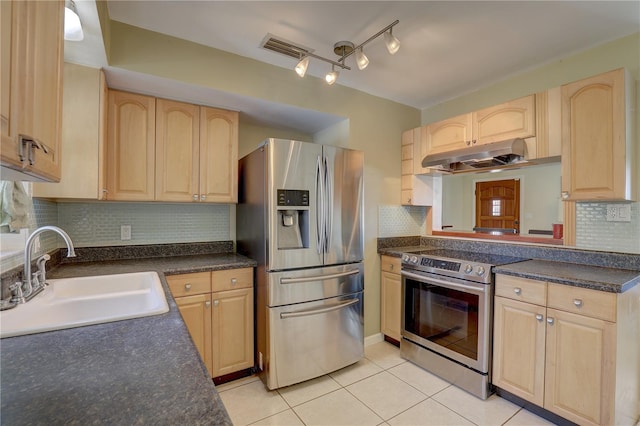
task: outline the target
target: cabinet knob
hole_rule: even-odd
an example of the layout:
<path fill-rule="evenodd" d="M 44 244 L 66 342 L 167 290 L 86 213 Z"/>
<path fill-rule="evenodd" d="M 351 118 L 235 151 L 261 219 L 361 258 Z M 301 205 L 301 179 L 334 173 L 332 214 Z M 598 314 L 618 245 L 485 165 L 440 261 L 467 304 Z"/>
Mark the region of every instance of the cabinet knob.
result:
<path fill-rule="evenodd" d="M 471 145 L 471 141 L 469 139 L 467 142 L 466 140 L 466 145 L 469 146 Z"/>
<path fill-rule="evenodd" d="M 186 291 L 190 291 L 192 286 L 190 283 L 186 283 L 184 287 Z"/>
<path fill-rule="evenodd" d="M 199 197 L 198 198 L 198 194 L 194 194 L 192 198 L 193 198 L 193 201 L 198 201 Z"/>
<path fill-rule="evenodd" d="M 390 264 L 390 270 L 393 270 L 394 269 L 394 265 L 392 264 Z"/>
<path fill-rule="evenodd" d="M 580 299 L 574 299 L 573 304 L 574 302 L 575 307 L 580 308 L 582 307 L 583 303 L 584 302 Z"/>
<path fill-rule="evenodd" d="M 206 301 L 205 304 L 205 305 L 208 309 L 211 305 L 211 302 L 210 301 Z"/>
<path fill-rule="evenodd" d="M 543 316 L 542 314 L 536 314 L 535 318 L 540 322 L 542 322 L 544 317 Z"/>
<path fill-rule="evenodd" d="M 213 304 L 216 308 L 219 304 L 219 300 L 214 300 Z"/>
<path fill-rule="evenodd" d="M 237 280 L 236 278 L 232 278 L 231 281 L 231 285 L 234 286 L 237 284 Z"/>
<path fill-rule="evenodd" d="M 522 291 L 521 288 L 514 288 L 514 290 L 513 290 L 516 295 L 521 295 Z"/>
<path fill-rule="evenodd" d="M 549 318 L 551 317 L 547 318 L 547 322 L 549 325 L 553 325 L 554 323 L 554 318 Z"/>
<path fill-rule="evenodd" d="M 472 143 L 474 146 L 477 142 L 477 140 L 473 140 Z"/>
<path fill-rule="evenodd" d="M 568 199 L 569 197 L 569 192 L 567 191 L 562 191 L 561 194 L 561 198 L 564 199 Z"/>
<path fill-rule="evenodd" d="M 200 196 L 200 201 L 205 201 L 206 197 L 207 196 L 203 194 L 203 195 Z"/>

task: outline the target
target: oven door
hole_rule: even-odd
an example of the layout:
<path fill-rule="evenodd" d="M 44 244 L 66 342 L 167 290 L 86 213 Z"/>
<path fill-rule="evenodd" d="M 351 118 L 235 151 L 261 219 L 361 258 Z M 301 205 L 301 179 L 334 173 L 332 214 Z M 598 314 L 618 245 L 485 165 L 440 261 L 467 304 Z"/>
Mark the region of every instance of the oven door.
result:
<path fill-rule="evenodd" d="M 433 274 L 402 270 L 402 337 L 482 373 L 488 373 L 489 368 L 491 341 L 491 312 L 492 286 Z"/>

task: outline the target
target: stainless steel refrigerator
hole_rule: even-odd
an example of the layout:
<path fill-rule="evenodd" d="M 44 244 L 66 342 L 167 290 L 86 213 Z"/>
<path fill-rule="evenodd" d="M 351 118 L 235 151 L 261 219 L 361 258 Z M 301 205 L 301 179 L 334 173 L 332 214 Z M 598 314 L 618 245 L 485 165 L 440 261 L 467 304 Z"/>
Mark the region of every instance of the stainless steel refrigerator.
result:
<path fill-rule="evenodd" d="M 256 321 L 256 364 L 267 387 L 276 389 L 326 374 L 356 362 L 364 356 L 363 312 L 364 269 L 363 264 L 363 152 L 330 146 L 290 140 L 267 139 L 254 151 L 239 160 L 239 201 L 237 207 L 236 227 L 237 251 L 258 261 L 255 279 Z"/>

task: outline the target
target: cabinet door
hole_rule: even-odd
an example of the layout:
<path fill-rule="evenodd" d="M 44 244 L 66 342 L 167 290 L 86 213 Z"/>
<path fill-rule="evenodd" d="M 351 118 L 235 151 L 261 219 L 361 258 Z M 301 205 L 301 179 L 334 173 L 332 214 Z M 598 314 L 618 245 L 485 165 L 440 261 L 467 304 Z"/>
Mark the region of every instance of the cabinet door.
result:
<path fill-rule="evenodd" d="M 112 200 L 135 201 L 154 201 L 155 161 L 155 98 L 131 93 L 116 91 L 109 91 L 109 102 L 107 140 L 107 199 Z"/>
<path fill-rule="evenodd" d="M 381 274 L 381 329 L 382 333 L 398 341 L 401 339 L 401 280 L 400 275 L 393 273 L 382 271 Z"/>
<path fill-rule="evenodd" d="M 515 138 L 526 138 L 535 136 L 535 95 L 530 95 L 525 97 L 483 109 L 472 113 L 473 131 L 473 139 L 472 144 L 485 144 Z"/>
<path fill-rule="evenodd" d="M 200 201 L 233 203 L 237 203 L 238 123 L 238 112 L 205 107 L 200 107 L 200 114 Z"/>
<path fill-rule="evenodd" d="M 199 107 L 195 105 L 162 99 L 156 99 L 156 144 L 155 165 L 156 169 L 155 186 L 155 201 L 174 201 L 178 202 L 199 201 L 199 190 L 198 186 L 199 178 Z"/>
<path fill-rule="evenodd" d="M 576 423 L 594 425 L 613 424 L 616 368 L 615 364 L 616 338 L 615 323 L 565 312 L 553 309 L 547 309 L 547 319 L 545 397 L 544 408 Z"/>
<path fill-rule="evenodd" d="M 212 293 L 213 299 L 213 367 L 212 376 L 216 377 L 244 369 L 252 368 L 254 364 L 253 305 L 253 287 L 216 293 Z"/>
<path fill-rule="evenodd" d="M 624 71 L 620 69 L 562 86 L 562 184 L 563 198 L 570 200 L 629 199 L 625 179 L 627 167 L 625 119 Z"/>
<path fill-rule="evenodd" d="M 20 168 L 27 173 L 52 181 L 58 181 L 60 177 L 60 153 L 63 43 L 63 1 L 2 1 L 2 111 L 1 115 L 2 129 L 2 162 Z M 19 153 L 19 136 L 34 141 L 30 162 L 26 158 L 29 154 L 27 148 L 21 160 Z"/>
<path fill-rule="evenodd" d="M 106 118 L 106 82 L 102 70 L 69 63 L 64 63 L 64 72 L 62 134 L 62 146 L 65 153 L 62 159 L 62 169 L 64 170 L 59 183 L 33 183 L 33 197 L 40 197 L 102 200 L 104 192 L 104 129 Z"/>
<path fill-rule="evenodd" d="M 214 377 L 213 373 L 212 354 L 212 323 L 211 300 L 211 294 L 202 294 L 200 295 L 188 296 L 175 298 L 176 303 L 194 343 L 201 357 L 211 376 Z"/>
<path fill-rule="evenodd" d="M 545 347 L 545 307 L 496 296 L 494 315 L 494 336 L 493 383 L 499 387 L 537 405 L 542 406 L 544 402 Z"/>
<path fill-rule="evenodd" d="M 458 116 L 431 124 L 426 127 L 426 138 L 427 154 L 432 154 L 460 149 L 470 146 L 472 142 L 472 114 L 464 114 Z"/>

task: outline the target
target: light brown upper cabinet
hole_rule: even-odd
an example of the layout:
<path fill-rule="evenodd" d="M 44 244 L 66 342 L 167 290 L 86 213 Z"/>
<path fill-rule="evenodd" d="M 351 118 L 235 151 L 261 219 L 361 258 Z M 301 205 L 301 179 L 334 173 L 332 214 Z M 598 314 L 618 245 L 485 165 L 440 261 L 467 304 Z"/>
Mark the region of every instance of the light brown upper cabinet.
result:
<path fill-rule="evenodd" d="M 70 63 L 64 63 L 64 80 L 62 110 L 62 148 L 65 154 L 62 158 L 62 169 L 64 170 L 59 183 L 33 183 L 33 197 L 61 199 L 84 199 L 99 200 L 105 198 L 105 174 L 104 165 L 105 159 L 104 144 L 107 104 L 107 91 L 104 73 L 100 69 L 92 68 Z"/>
<path fill-rule="evenodd" d="M 423 128 L 420 127 L 403 132 L 401 142 L 401 205 L 426 206 L 432 206 L 438 195 L 438 191 L 441 191 L 441 180 L 432 176 L 419 175 L 420 170 L 416 171 L 419 164 L 420 144 L 423 134 Z M 425 169 L 426 174 L 430 169 Z"/>
<path fill-rule="evenodd" d="M 153 201 L 155 189 L 155 112 L 156 98 L 147 96 L 114 90 L 109 91 L 107 137 L 107 200 L 135 201 Z"/>
<path fill-rule="evenodd" d="M 624 69 L 619 69 L 562 86 L 562 198 L 566 200 L 637 200 L 637 170 L 634 166 L 633 133 L 632 127 L 634 120 L 631 115 L 633 94 L 632 80 L 625 75 Z"/>
<path fill-rule="evenodd" d="M 450 118 L 442 121 L 426 125 L 426 136 L 423 140 L 427 148 L 422 150 L 425 155 L 438 153 L 461 149 L 478 144 L 485 144 L 515 138 L 527 138 L 535 136 L 536 127 L 535 106 L 535 94 L 524 97 L 469 113 Z"/>
<path fill-rule="evenodd" d="M 108 150 L 108 182 L 107 195 L 109 200 L 237 203 L 237 162 L 238 112 L 230 111 L 116 91 L 110 91 L 118 94 L 110 104 Z M 133 101 L 125 110 L 118 106 Z M 126 141 L 129 153 L 120 147 Z M 142 158 L 146 158 L 146 165 L 138 164 Z"/>
<path fill-rule="evenodd" d="M 1 100 L 0 120 L 1 124 L 1 151 L 0 158 L 3 165 L 31 176 L 36 180 L 59 181 L 61 173 L 61 152 L 60 148 L 62 83 L 64 2 L 54 1 L 0 1 L 1 13 Z"/>

